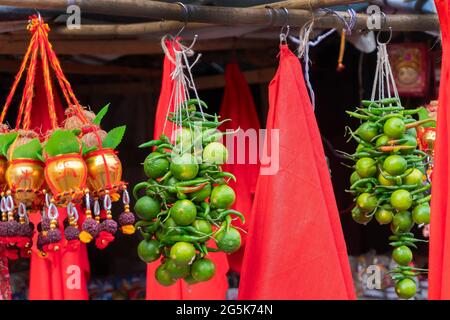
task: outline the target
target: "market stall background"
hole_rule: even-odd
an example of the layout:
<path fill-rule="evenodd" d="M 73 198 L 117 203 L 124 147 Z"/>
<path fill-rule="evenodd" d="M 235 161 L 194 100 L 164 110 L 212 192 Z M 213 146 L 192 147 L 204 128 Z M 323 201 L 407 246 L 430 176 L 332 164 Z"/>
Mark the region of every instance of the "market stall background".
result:
<path fill-rule="evenodd" d="M 136 148 L 137 144 L 148 140 L 152 135 L 155 109 L 160 87 L 160 79 L 163 61 L 159 41 L 162 31 L 136 36 L 131 35 L 95 36 L 87 34 L 77 36 L 62 33 L 67 16 L 57 11 L 39 10 L 41 14 L 56 32 L 50 34 L 50 38 L 62 62 L 62 66 L 68 76 L 81 103 L 96 112 L 107 103 L 111 103 L 109 115 L 102 125 L 109 129 L 125 122 L 129 129 L 119 150 L 124 167 L 124 179 L 132 185 L 142 179 L 142 169 L 135 165 L 137 159 L 145 159 L 145 151 Z M 329 162 L 333 185 L 339 209 L 349 255 L 358 256 L 366 253 L 373 249 L 380 254 L 386 253 L 389 248 L 385 240 L 390 232 L 387 226 L 384 235 L 376 225 L 365 227 L 353 223 L 350 213 L 351 197 L 344 192 L 351 171 L 343 169 L 335 150 L 348 151 L 350 147 L 345 144 L 343 128 L 348 121 L 344 111 L 347 107 L 357 105 L 362 98 L 370 94 L 376 60 L 373 39 L 365 42 L 356 37 L 349 40 L 356 45 L 347 44 L 344 59 L 345 69 L 340 72 L 336 71 L 340 37 L 335 33 L 310 50 L 310 77 L 316 100 L 315 112 Z M 277 62 L 279 27 L 221 27 L 191 30 L 188 26 L 182 35 L 189 40 L 194 33 L 199 35 L 198 43 L 194 49 L 204 55 L 195 69 L 196 83 L 202 98 L 218 112 L 223 94 L 225 66 L 231 61 L 237 60 L 251 87 L 260 122 L 264 127 L 267 110 L 267 85 L 275 73 Z M 1 96 L 5 96 L 18 68 L 28 35 L 24 28 L 28 16 L 35 13 L 34 9 L 0 7 L 0 42 L 4 44 L 0 48 L 0 70 Z M 89 248 L 92 282 L 96 279 L 123 278 L 142 277 L 146 267 L 138 258 L 134 249 L 139 241 L 138 237 L 126 237 L 118 235 L 117 240 L 104 250 Z M 392 43 L 421 43 L 432 49 L 428 53 L 430 87 L 422 96 L 406 98 L 403 103 L 409 107 L 422 105 L 436 98 L 436 82 L 434 78 L 440 59 L 440 50 L 436 35 L 422 32 L 398 33 L 394 31 Z M 387 1 L 389 7 L 385 9 L 387 13 L 402 10 L 407 13 L 416 14 L 435 12 L 431 1 L 421 1 L 422 7 L 417 6 L 415 2 Z M 118 23 L 140 23 L 148 20 L 141 18 L 130 18 L 82 13 L 82 24 L 96 25 Z M 228 6 L 247 6 L 260 5 L 265 1 L 185 1 L 196 4 Z M 26 261 L 20 260 L 9 265 L 12 275 L 23 275 L 29 268 Z M 355 10 L 364 11 L 368 3 L 354 4 Z M 12 123 L 16 116 L 12 111 L 8 120 Z M 292 28 L 291 35 L 296 36 L 298 28 Z M 428 252 L 422 251 L 419 255 L 426 257 Z M 232 283 L 237 277 L 231 277 Z M 290 45 L 295 49 L 295 42 Z"/>

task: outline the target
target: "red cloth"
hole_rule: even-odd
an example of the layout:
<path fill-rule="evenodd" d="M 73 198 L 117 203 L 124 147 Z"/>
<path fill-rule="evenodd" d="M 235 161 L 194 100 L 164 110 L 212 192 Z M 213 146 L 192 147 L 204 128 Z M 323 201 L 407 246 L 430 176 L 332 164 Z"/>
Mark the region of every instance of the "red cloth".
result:
<path fill-rule="evenodd" d="M 209 257 L 216 265 L 216 275 L 209 281 L 200 283 L 193 285 L 189 285 L 181 279 L 174 285 L 167 287 L 160 285 L 155 278 L 155 271 L 161 262 L 154 262 L 147 265 L 147 277 L 146 300 L 198 300 L 205 299 L 214 300 L 225 299 L 228 286 L 226 275 L 228 271 L 228 263 L 225 253 L 210 253 Z M 170 76 L 175 67 L 166 56 L 165 56 L 163 69 L 162 84 L 155 117 L 154 136 L 155 139 L 159 138 L 164 126 L 173 86 L 173 82 Z M 170 138 L 172 131 L 172 123 L 168 122 L 164 131 Z M 173 53 L 173 48 L 172 43 L 168 41 L 166 44 L 170 52 Z M 174 109 L 173 100 L 170 106 L 170 112 Z"/>
<path fill-rule="evenodd" d="M 61 248 L 58 252 L 51 253 L 45 258 L 40 257 L 35 245 L 33 247 L 31 258 L 29 300 L 83 300 L 88 299 L 88 294 L 86 280 L 89 274 L 89 265 L 86 247 L 83 243 L 77 251 L 72 251 Z M 44 134 L 47 130 L 51 129 L 51 124 L 49 116 L 42 72 L 39 68 L 36 72 L 35 91 L 35 95 L 33 99 L 33 103 L 30 128 Z M 58 117 L 58 122 L 62 121 L 64 117 L 62 105 L 56 90 L 54 90 L 55 107 L 55 111 Z M 63 233 L 63 221 L 66 216 L 66 209 L 59 209 L 59 226 Z M 40 212 L 33 212 L 30 216 L 31 220 L 37 228 L 40 219 Z M 37 239 L 37 232 L 35 232 L 33 244 L 35 244 Z"/>
<path fill-rule="evenodd" d="M 266 139 L 276 141 L 274 130 L 279 130 L 279 142 L 272 147 L 270 141 L 264 154 L 272 156 L 279 150 L 279 171 L 271 175 L 260 175 L 257 184 L 252 216 L 242 269 L 239 291 L 239 299 L 354 299 L 355 295 L 349 263 L 329 173 L 315 116 L 304 83 L 300 62 L 286 45 L 282 45 L 278 70 L 269 87 L 269 107 Z M 272 158 L 271 165 L 264 165 L 265 161 L 261 160 L 261 171 L 269 166 L 276 169 L 276 159 Z"/>
<path fill-rule="evenodd" d="M 236 130 L 240 128 L 238 135 L 245 133 L 251 134 L 248 130 L 254 130 L 254 137 L 258 137 L 260 126 L 253 99 L 249 86 L 237 63 L 231 63 L 227 65 L 225 73 L 225 88 L 220 113 L 222 119 L 232 119 L 232 121 L 225 123 L 220 129 L 224 131 L 228 129 Z M 246 145 L 239 144 L 235 138 L 233 156 L 232 162 L 223 166 L 224 171 L 230 172 L 236 176 L 237 183 L 230 181 L 229 185 L 236 191 L 237 197 L 233 209 L 243 213 L 246 219 L 246 223 L 242 224 L 239 219 L 232 223 L 242 229 L 248 232 L 248 228 L 256 184 L 259 172 L 259 163 L 257 143 L 253 145 L 247 140 Z M 240 272 L 247 234 L 241 231 L 242 241 L 242 246 L 240 250 L 228 256 L 228 260 L 231 271 Z M 246 159 L 245 163 L 238 163 L 237 153 L 245 150 L 246 154 Z M 254 153 L 256 162 L 250 164 L 249 152 Z M 227 135 L 223 143 L 233 136 Z"/>
<path fill-rule="evenodd" d="M 434 161 L 431 209 L 430 234 L 429 263 L 429 299 L 450 299 L 450 239 L 446 236 L 450 234 L 450 204 L 448 200 L 450 196 L 449 174 L 450 158 L 449 152 L 450 148 L 449 129 L 450 116 L 449 112 L 450 104 L 450 80 L 450 67 L 449 62 L 450 46 L 450 6 L 448 0 L 435 0 L 440 21 L 442 37 L 442 58 L 441 75 L 439 97 L 439 104 L 437 112 L 437 131 L 435 147 L 435 157 Z"/>

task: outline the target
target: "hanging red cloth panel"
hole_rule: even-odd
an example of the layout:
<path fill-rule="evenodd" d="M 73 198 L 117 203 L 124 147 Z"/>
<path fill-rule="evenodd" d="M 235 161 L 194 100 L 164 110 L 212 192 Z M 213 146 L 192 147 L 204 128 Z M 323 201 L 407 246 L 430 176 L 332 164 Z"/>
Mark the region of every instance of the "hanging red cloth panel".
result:
<path fill-rule="evenodd" d="M 29 300 L 81 300 L 88 299 L 88 295 L 86 279 L 90 271 L 86 247 L 83 243 L 78 250 L 69 250 L 62 248 L 58 251 L 49 253 L 45 258 L 39 256 L 38 250 L 34 247 L 32 251 L 30 270 L 30 277 Z M 44 134 L 53 127 L 48 115 L 47 98 L 44 86 L 44 81 L 42 73 L 38 64 L 36 74 L 35 94 L 32 101 L 33 105 L 31 117 L 31 129 Z M 59 124 L 64 118 L 64 113 L 58 93 L 54 90 L 55 111 Z M 59 224 L 62 234 L 64 231 L 63 222 L 66 217 L 66 209 L 59 208 Z M 40 221 L 40 212 L 35 212 L 29 216 L 36 227 Z M 36 243 L 37 235 L 36 231 L 33 242 Z"/>
<path fill-rule="evenodd" d="M 160 285 L 155 278 L 155 271 L 160 262 L 154 262 L 147 265 L 147 276 L 146 299 L 149 300 L 200 300 L 204 299 L 213 300 L 225 299 L 228 286 L 226 274 L 228 271 L 228 263 L 225 253 L 209 253 L 209 258 L 216 264 L 216 274 L 211 280 L 193 285 L 189 285 L 182 280 L 177 281 L 174 285 L 167 287 Z M 173 100 L 171 98 L 174 83 L 171 77 L 171 74 L 175 67 L 169 59 L 165 56 L 163 67 L 162 84 L 155 117 L 154 134 L 154 139 L 159 139 L 160 134 L 163 132 L 169 137 L 171 137 L 172 131 L 172 124 L 168 122 L 165 125 L 168 107 L 170 111 L 174 110 Z M 173 43 L 167 40 L 166 45 L 171 54 L 173 51 Z"/>
<path fill-rule="evenodd" d="M 450 162 L 450 137 L 449 139 L 450 117 L 449 111 L 450 105 L 450 66 L 449 61 L 450 47 L 450 3 L 446 0 L 435 0 L 441 26 L 442 40 L 442 60 L 439 99 L 439 105 L 437 113 L 437 132 L 436 137 L 434 167 L 433 172 L 431 210 L 430 233 L 429 266 L 429 299 L 450 299 L 450 204 L 449 200 L 450 194 L 450 178 L 449 174 Z"/>
<path fill-rule="evenodd" d="M 269 110 L 267 120 L 267 129 L 264 153 L 272 158 L 270 165 L 264 165 L 265 161 L 261 160 L 261 172 L 269 166 L 276 169 L 277 158 L 273 155 L 279 152 L 278 171 L 259 176 L 243 264 L 239 292 L 239 299 L 354 299 L 355 295 L 347 253 L 328 169 L 316 120 L 304 82 L 301 66 L 298 59 L 289 49 L 287 45 L 280 45 L 280 60 L 278 70 L 269 87 Z M 276 130 L 279 130 L 279 139 L 276 139 Z M 276 141 L 273 146 L 269 140 Z"/>
<path fill-rule="evenodd" d="M 231 63 L 226 66 L 225 75 L 225 88 L 220 113 L 222 119 L 232 119 L 232 121 L 226 123 L 221 127 L 223 131 L 230 129 L 235 130 L 240 128 L 238 135 L 246 132 L 251 136 L 258 137 L 260 126 L 253 99 L 250 89 L 246 80 L 237 63 Z M 256 184 L 259 172 L 258 153 L 257 144 L 251 145 L 251 142 L 247 140 L 246 145 L 240 144 L 236 138 L 234 141 L 234 158 L 232 163 L 223 165 L 223 170 L 235 174 L 238 184 L 230 180 L 229 184 L 236 192 L 239 196 L 232 208 L 243 213 L 246 219 L 246 223 L 242 224 L 239 220 L 234 221 L 236 226 L 248 232 L 248 228 Z M 235 253 L 227 256 L 231 271 L 240 272 L 247 234 L 241 231 L 242 241 L 242 247 Z M 245 163 L 238 163 L 238 152 L 246 151 Z M 252 129 L 254 133 L 246 131 Z M 253 152 L 253 157 L 248 153 Z"/>

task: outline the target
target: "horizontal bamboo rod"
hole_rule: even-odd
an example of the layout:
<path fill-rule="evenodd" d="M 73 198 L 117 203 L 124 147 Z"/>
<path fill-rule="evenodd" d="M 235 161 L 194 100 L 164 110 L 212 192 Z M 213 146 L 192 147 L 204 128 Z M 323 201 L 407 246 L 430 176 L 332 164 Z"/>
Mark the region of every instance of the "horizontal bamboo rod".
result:
<path fill-rule="evenodd" d="M 306 21 L 311 20 L 311 12 L 307 10 L 289 10 L 288 20 L 284 14 L 270 14 L 268 9 L 260 8 L 239 8 L 207 6 L 189 5 L 189 22 L 210 23 L 224 25 L 283 26 L 288 21 L 289 25 L 297 27 L 304 25 Z M 157 19 L 185 21 L 185 13 L 182 7 L 176 4 L 141 0 L 75 0 L 71 2 L 79 5 L 82 12 L 96 13 L 101 14 L 140 17 Z M 386 16 L 385 23 L 381 24 L 381 29 L 386 30 L 390 28 L 394 31 L 428 31 L 439 30 L 439 22 L 436 14 L 424 15 L 392 14 Z M 43 9 L 58 9 L 65 10 L 67 6 L 67 0 L 23 0 L 19 2 L 14 0 L 0 0 L 0 5 L 5 5 Z M 322 28 L 344 27 L 343 23 L 337 16 L 324 13 L 315 13 L 316 22 L 314 26 Z M 364 14 L 357 14 L 356 29 L 367 29 L 368 16 Z M 345 12 L 341 14 L 349 20 L 349 14 Z"/>

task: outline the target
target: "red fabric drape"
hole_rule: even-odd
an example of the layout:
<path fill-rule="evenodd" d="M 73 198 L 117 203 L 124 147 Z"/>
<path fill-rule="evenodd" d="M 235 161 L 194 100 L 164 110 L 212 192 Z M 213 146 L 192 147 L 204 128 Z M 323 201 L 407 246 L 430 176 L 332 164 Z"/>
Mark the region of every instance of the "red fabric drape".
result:
<path fill-rule="evenodd" d="M 69 251 L 63 248 L 57 252 L 51 253 L 45 259 L 39 256 L 35 247 L 32 251 L 30 270 L 30 277 L 29 300 L 81 300 L 88 299 L 88 294 L 86 280 L 89 274 L 89 264 L 87 254 L 86 246 L 82 243 L 78 251 Z M 35 95 L 33 99 L 33 103 L 30 128 L 44 134 L 51 128 L 51 122 L 49 116 L 47 104 L 47 99 L 45 91 L 42 70 L 37 69 L 36 73 L 35 90 Z M 64 116 L 62 105 L 56 90 L 54 90 L 55 108 L 59 123 L 63 120 Z M 59 209 L 59 226 L 63 233 L 63 221 L 66 216 L 66 209 Z M 33 212 L 30 216 L 31 220 L 37 228 L 40 219 L 40 212 Z M 36 244 L 37 233 L 35 233 L 34 240 Z"/>
<path fill-rule="evenodd" d="M 225 253 L 210 253 L 209 258 L 215 262 L 217 268 L 215 276 L 210 281 L 191 285 L 187 284 L 182 280 L 177 281 L 177 283 L 169 287 L 162 286 L 155 279 L 154 273 L 160 262 L 154 262 L 147 265 L 147 277 L 146 300 L 186 300 L 215 299 L 225 299 L 228 286 L 226 275 L 228 271 L 228 265 Z M 175 67 L 169 59 L 165 56 L 163 68 L 162 84 L 156 112 L 154 130 L 154 137 L 158 138 L 163 130 L 164 124 L 166 118 L 168 105 L 171 112 L 174 108 L 173 103 L 169 106 L 173 86 L 173 82 L 170 76 Z M 165 128 L 164 133 L 170 137 L 172 132 L 172 123 L 168 122 Z M 170 52 L 173 53 L 173 44 L 167 40 L 166 44 Z"/>
<path fill-rule="evenodd" d="M 243 264 L 239 292 L 239 299 L 354 299 L 355 297 L 347 253 L 319 131 L 311 104 L 304 83 L 300 62 L 286 45 L 281 45 L 278 70 L 269 87 L 269 106 L 266 141 L 275 140 L 275 130 L 279 130 L 279 143 L 272 147 L 270 142 L 265 144 L 265 153 L 272 157 L 271 165 L 274 169 L 274 154 L 279 150 L 279 169 L 276 174 L 259 176 Z M 261 170 L 267 167 L 261 159 Z"/>
<path fill-rule="evenodd" d="M 436 138 L 431 207 L 430 236 L 429 263 L 429 299 L 450 299 L 450 220 L 449 216 L 450 210 L 450 187 L 449 172 L 450 160 L 449 153 L 450 147 L 449 130 L 450 116 L 449 112 L 450 102 L 450 67 L 449 63 L 450 45 L 450 6 L 448 0 L 435 0 L 441 26 L 442 40 L 442 60 L 438 110 L 437 115 L 437 134 Z"/>
<path fill-rule="evenodd" d="M 242 130 L 238 134 L 248 133 L 248 136 L 258 137 L 260 126 L 253 99 L 250 89 L 246 80 L 237 63 L 231 63 L 226 66 L 225 75 L 225 86 L 224 95 L 221 106 L 220 113 L 222 119 L 232 119 L 232 121 L 226 123 L 220 128 L 223 130 L 240 128 Z M 232 163 L 224 165 L 223 169 L 235 175 L 237 179 L 237 183 L 230 181 L 229 185 L 234 189 L 237 195 L 236 201 L 233 207 L 236 210 L 242 212 L 245 216 L 247 222 L 243 225 L 238 219 L 232 223 L 248 232 L 248 226 L 251 219 L 250 215 L 259 171 L 259 162 L 257 144 L 252 145 L 250 141 L 245 142 L 248 147 L 244 149 L 245 146 L 234 140 L 234 155 Z M 228 260 L 231 271 L 240 272 L 247 234 L 241 231 L 242 241 L 242 246 L 240 250 L 228 256 Z M 238 163 L 238 148 L 240 153 L 244 150 L 246 151 L 246 159 L 245 163 Z M 249 152 L 254 153 L 254 159 L 249 154 Z M 253 164 L 250 160 L 256 160 Z M 253 129 L 253 133 L 248 131 Z"/>

